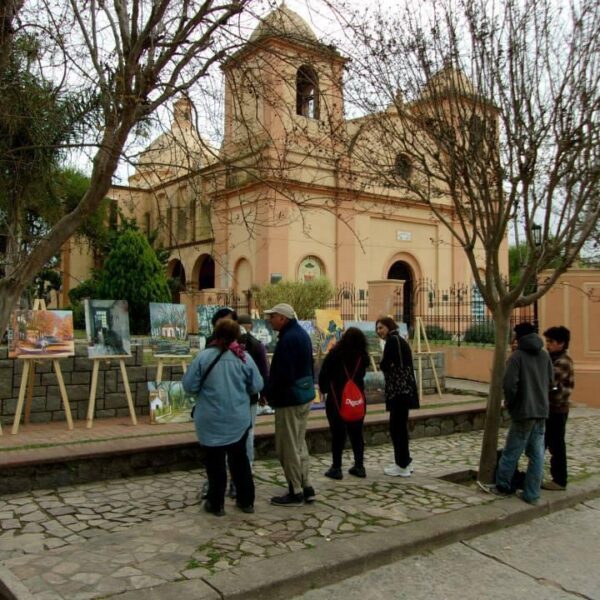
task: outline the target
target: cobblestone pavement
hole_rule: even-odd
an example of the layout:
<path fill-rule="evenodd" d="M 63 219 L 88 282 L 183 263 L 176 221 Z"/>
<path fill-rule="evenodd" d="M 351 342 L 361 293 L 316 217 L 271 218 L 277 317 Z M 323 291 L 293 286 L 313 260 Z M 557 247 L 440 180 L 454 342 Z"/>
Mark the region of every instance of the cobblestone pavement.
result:
<path fill-rule="evenodd" d="M 321 475 L 329 465 L 329 455 L 312 456 L 311 469 L 318 495 L 316 503 L 295 509 L 269 506 L 268 499 L 286 485 L 276 460 L 260 461 L 254 465 L 257 488 L 256 514 L 244 515 L 228 499 L 225 518 L 217 518 L 202 512 L 198 495 L 203 479 L 202 471 L 180 472 L 0 497 L 0 561 L 40 600 L 98 598 L 172 581 L 202 577 L 210 573 L 327 543 L 331 540 L 379 531 L 436 514 L 503 500 L 480 493 L 473 484 L 457 484 L 438 478 L 441 474 L 476 468 L 481 439 L 480 432 L 414 440 L 411 446 L 416 471 L 410 479 L 384 477 L 381 468 L 390 462 L 392 453 L 390 445 L 368 448 L 366 454 L 367 479 L 356 479 L 346 474 L 342 481 L 332 481 Z M 568 424 L 569 469 L 572 481 L 600 472 L 600 410 L 593 414 L 571 419 Z M 352 465 L 350 454 L 345 454 L 345 469 Z"/>

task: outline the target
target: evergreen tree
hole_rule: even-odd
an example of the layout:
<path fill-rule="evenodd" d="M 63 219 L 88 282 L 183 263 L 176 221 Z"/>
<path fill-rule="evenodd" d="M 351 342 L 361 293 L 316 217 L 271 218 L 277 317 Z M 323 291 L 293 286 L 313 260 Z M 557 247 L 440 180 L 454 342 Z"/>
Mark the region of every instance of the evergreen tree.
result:
<path fill-rule="evenodd" d="M 129 302 L 130 324 L 132 333 L 139 334 L 147 334 L 149 330 L 149 302 L 170 302 L 171 299 L 165 272 L 154 251 L 143 234 L 135 229 L 126 229 L 117 239 L 114 247 L 107 257 L 103 270 L 99 274 L 99 282 L 97 290 L 97 298 L 108 299 L 125 299 Z"/>

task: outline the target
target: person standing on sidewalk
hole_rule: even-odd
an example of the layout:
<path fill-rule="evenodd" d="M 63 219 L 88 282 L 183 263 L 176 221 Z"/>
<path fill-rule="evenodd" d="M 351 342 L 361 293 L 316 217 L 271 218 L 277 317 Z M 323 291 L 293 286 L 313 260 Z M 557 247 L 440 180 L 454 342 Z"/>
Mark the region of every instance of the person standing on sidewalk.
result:
<path fill-rule="evenodd" d="M 567 351 L 570 341 L 570 330 L 563 326 L 548 328 L 544 333 L 547 349 L 553 364 L 554 372 L 554 387 L 550 390 L 549 403 L 549 415 L 546 422 L 545 445 L 549 450 L 551 455 L 550 466 L 551 480 L 543 482 L 542 488 L 546 490 L 565 490 L 567 485 L 567 460 L 565 440 L 566 423 L 568 418 L 570 396 L 574 386 L 574 369 L 573 362 Z"/>
<path fill-rule="evenodd" d="M 362 331 L 354 327 L 350 327 L 343 334 L 341 339 L 326 355 L 320 370 L 318 379 L 319 387 L 322 393 L 327 395 L 325 406 L 331 434 L 332 444 L 332 465 L 325 474 L 328 478 L 339 480 L 343 479 L 342 464 L 342 457 L 347 433 L 351 442 L 354 458 L 354 465 L 348 470 L 349 474 L 362 478 L 366 477 L 366 472 L 364 466 L 364 447 L 363 430 L 364 418 L 350 422 L 344 422 L 341 417 L 339 404 L 342 400 L 342 395 L 345 384 L 350 378 L 364 395 L 364 379 L 369 360 L 366 337 Z"/>
<path fill-rule="evenodd" d="M 277 344 L 271 360 L 270 375 L 264 392 L 269 403 L 275 410 L 275 435 L 276 451 L 288 484 L 288 494 L 271 498 L 272 505 L 295 507 L 303 505 L 304 501 L 311 502 L 315 500 L 315 492 L 309 481 L 309 456 L 305 435 L 311 403 L 315 396 L 312 345 L 309 335 L 298 323 L 295 311 L 289 304 L 281 303 L 265 311 L 274 330 L 279 332 Z"/>
<path fill-rule="evenodd" d="M 389 476 L 411 477 L 413 470 L 409 447 L 408 419 L 410 408 L 419 408 L 419 399 L 414 376 L 412 355 L 409 343 L 399 335 L 397 323 L 389 316 L 379 318 L 376 322 L 376 332 L 381 339 L 385 340 L 385 344 L 380 368 L 385 378 L 385 387 L 386 409 L 390 412 L 389 430 L 394 449 L 394 462 L 384 468 L 384 473 Z"/>
<path fill-rule="evenodd" d="M 218 516 L 224 515 L 224 500 L 227 482 L 226 458 L 237 490 L 237 505 L 244 513 L 254 512 L 255 487 L 246 450 L 246 442 L 251 423 L 249 395 L 257 393 L 262 389 L 263 381 L 253 360 L 238 343 L 239 325 L 231 319 L 223 319 L 215 328 L 211 346 L 200 352 L 192 362 L 182 379 L 182 384 L 185 391 L 196 396 L 194 422 L 198 440 L 205 452 L 205 461 L 209 485 L 204 510 Z"/>
<path fill-rule="evenodd" d="M 514 326 L 518 347 L 509 357 L 503 381 L 505 404 L 512 421 L 508 431 L 503 451 L 497 466 L 495 486 L 480 485 L 485 491 L 499 495 L 511 494 L 511 481 L 523 451 L 529 459 L 523 489 L 516 491 L 520 498 L 529 504 L 536 504 L 539 499 L 543 475 L 545 422 L 548 416 L 548 394 L 553 381 L 553 368 L 549 355 L 543 348 L 544 344 L 531 323 L 524 322 Z"/>

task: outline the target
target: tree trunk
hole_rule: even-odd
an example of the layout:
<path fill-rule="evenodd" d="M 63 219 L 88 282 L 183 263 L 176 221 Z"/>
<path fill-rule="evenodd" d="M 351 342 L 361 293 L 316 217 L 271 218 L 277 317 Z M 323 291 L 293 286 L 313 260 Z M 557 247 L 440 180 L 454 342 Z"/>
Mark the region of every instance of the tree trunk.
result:
<path fill-rule="evenodd" d="M 0 338 L 1 340 L 8 326 L 11 313 L 18 301 L 21 293 L 25 286 L 20 287 L 17 281 L 11 277 L 6 277 L 0 280 Z"/>
<path fill-rule="evenodd" d="M 505 367 L 506 355 L 510 325 L 510 312 L 501 307 L 493 315 L 496 335 L 489 395 L 487 404 L 486 415 L 479 467 L 478 479 L 483 483 L 489 484 L 494 482 L 494 476 L 497 459 L 498 440 L 503 394 L 503 388 L 502 384 Z"/>

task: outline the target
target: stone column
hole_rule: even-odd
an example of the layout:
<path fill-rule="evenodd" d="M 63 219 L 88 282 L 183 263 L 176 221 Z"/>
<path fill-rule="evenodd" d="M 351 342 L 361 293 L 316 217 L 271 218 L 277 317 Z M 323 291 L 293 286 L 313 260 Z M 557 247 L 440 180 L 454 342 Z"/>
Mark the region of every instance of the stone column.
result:
<path fill-rule="evenodd" d="M 396 306 L 402 306 L 403 299 L 402 297 L 405 280 L 387 279 L 385 280 L 376 280 L 367 282 L 368 288 L 368 320 L 375 321 L 380 315 L 390 315 L 394 316 Z"/>

